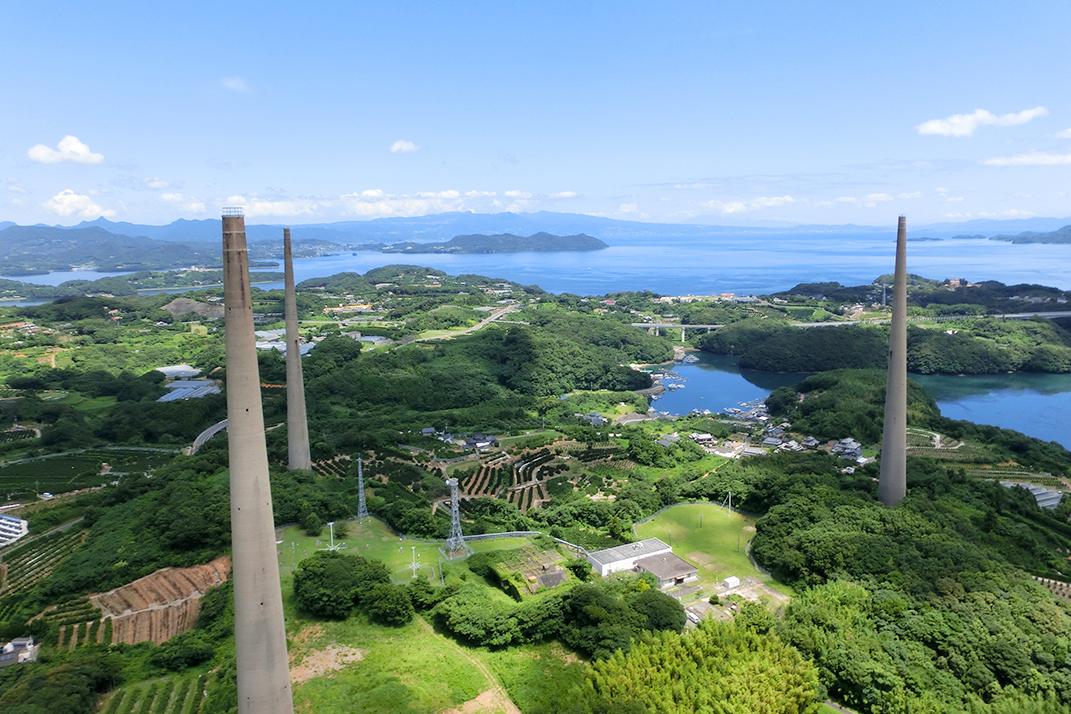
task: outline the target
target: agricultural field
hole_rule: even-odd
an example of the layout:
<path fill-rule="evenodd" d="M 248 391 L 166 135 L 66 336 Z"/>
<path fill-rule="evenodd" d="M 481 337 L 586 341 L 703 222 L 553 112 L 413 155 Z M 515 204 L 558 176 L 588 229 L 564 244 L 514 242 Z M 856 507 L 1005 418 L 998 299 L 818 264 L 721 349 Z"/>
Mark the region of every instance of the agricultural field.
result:
<path fill-rule="evenodd" d="M 173 456 L 169 453 L 130 449 L 91 449 L 17 461 L 0 467 L 0 497 L 8 500 L 28 497 L 47 492 L 57 494 L 88 487 L 98 486 L 113 480 L 126 473 L 143 473 Z M 104 468 L 105 463 L 111 468 Z"/>
<path fill-rule="evenodd" d="M 726 577 L 753 578 L 781 592 L 790 592 L 788 588 L 776 582 L 756 568 L 747 555 L 748 542 L 755 533 L 755 519 L 711 503 L 681 503 L 665 509 L 646 521 L 635 524 L 636 538 L 659 538 L 674 548 L 674 553 L 697 566 L 701 585 L 708 590 Z"/>
<path fill-rule="evenodd" d="M 120 688 L 108 694 L 102 701 L 97 711 L 101 714 L 197 714 L 203 710 L 206 691 L 211 687 L 214 677 L 214 673 L 187 673 L 184 674 L 148 680 Z"/>
<path fill-rule="evenodd" d="M 6 445 L 18 442 L 27 442 L 36 438 L 36 432 L 30 429 L 20 429 L 16 430 L 8 430 L 0 432 L 0 445 Z"/>
<path fill-rule="evenodd" d="M 469 472 L 459 477 L 460 494 L 465 498 L 501 498 L 515 505 L 523 512 L 542 505 L 551 500 L 548 484 L 549 480 L 563 474 L 569 467 L 559 461 L 555 462 L 555 455 L 545 447 L 536 451 L 522 455 L 512 461 L 505 453 L 500 453 Z"/>
<path fill-rule="evenodd" d="M 0 620 L 4 619 L 6 611 L 17 607 L 17 598 L 10 597 L 28 589 L 46 577 L 85 540 L 86 532 L 72 528 L 66 531 L 60 532 L 17 545 L 3 553 L 3 560 L 0 566 Z"/>

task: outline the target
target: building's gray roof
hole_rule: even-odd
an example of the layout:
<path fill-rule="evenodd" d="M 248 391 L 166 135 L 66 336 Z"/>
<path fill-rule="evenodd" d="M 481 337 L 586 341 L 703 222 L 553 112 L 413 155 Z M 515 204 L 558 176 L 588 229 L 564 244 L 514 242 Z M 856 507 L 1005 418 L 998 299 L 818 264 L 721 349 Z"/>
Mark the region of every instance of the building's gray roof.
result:
<path fill-rule="evenodd" d="M 645 557 L 670 548 L 670 546 L 657 538 L 652 538 L 632 543 L 626 544 L 589 553 L 589 557 L 599 563 L 605 565 L 632 558 Z"/>
<path fill-rule="evenodd" d="M 675 578 L 688 576 L 697 573 L 697 568 L 673 553 L 664 553 L 646 557 L 636 562 L 637 567 L 652 574 L 660 580 L 669 580 Z"/>

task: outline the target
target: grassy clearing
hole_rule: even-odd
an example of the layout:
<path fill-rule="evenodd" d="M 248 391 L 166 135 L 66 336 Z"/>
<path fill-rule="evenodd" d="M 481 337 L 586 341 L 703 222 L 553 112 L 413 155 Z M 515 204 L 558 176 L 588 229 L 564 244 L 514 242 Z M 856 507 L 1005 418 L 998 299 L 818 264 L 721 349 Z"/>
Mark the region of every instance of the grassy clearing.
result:
<path fill-rule="evenodd" d="M 479 658 L 489 667 L 505 688 L 514 702 L 526 714 L 551 714 L 565 709 L 574 689 L 582 683 L 584 678 L 584 663 L 557 642 L 494 651 L 486 650 L 474 650 Z"/>
<path fill-rule="evenodd" d="M 690 503 L 675 505 L 662 511 L 650 520 L 636 525 L 635 530 L 637 536 L 643 538 L 659 538 L 673 547 L 675 553 L 697 566 L 701 583 L 710 587 L 729 576 L 755 578 L 786 594 L 792 592 L 785 586 L 777 583 L 759 571 L 750 561 L 746 552 L 747 543 L 753 535 L 755 519 L 711 503 Z"/>
<path fill-rule="evenodd" d="M 348 537 L 335 540 L 345 546 L 341 552 L 378 560 L 386 564 L 395 582 L 404 583 L 412 579 L 413 571 L 411 566 L 414 555 L 417 563 L 417 573 L 436 583 L 440 580 L 440 564 L 444 578 L 453 574 L 466 577 L 470 574 L 463 561 L 441 562 L 440 550 L 441 542 L 414 539 L 400 536 L 392 531 L 381 521 L 375 518 L 368 518 L 362 524 L 354 520 L 346 521 Z M 283 530 L 279 538 L 280 570 L 285 592 L 289 587 L 294 569 L 302 560 L 329 545 L 329 533 L 326 527 L 320 537 L 309 537 L 300 527 L 292 526 Z M 520 548 L 530 542 L 525 538 L 505 538 L 472 542 L 470 545 L 475 552 Z"/>
<path fill-rule="evenodd" d="M 457 707 L 500 683 L 524 712 L 553 712 L 570 687 L 582 676 L 582 665 L 558 644 L 526 646 L 495 652 L 465 647 L 435 631 L 421 616 L 402 628 L 377 626 L 358 613 L 343 621 L 312 620 L 297 612 L 291 591 L 294 565 L 326 545 L 327 532 L 319 539 L 305 535 L 299 528 L 291 527 L 281 531 L 280 568 L 292 666 L 300 666 L 307 656 L 335 644 L 362 650 L 362 659 L 295 685 L 295 710 L 330 714 L 354 711 L 357 706 L 363 712 L 432 712 Z M 398 583 L 411 579 L 410 565 L 414 546 L 419 564 L 418 572 L 438 581 L 438 543 L 401 538 L 376 519 L 370 518 L 359 524 L 349 520 L 345 553 L 354 553 L 384 561 Z M 473 551 L 516 550 L 530 543 L 526 538 L 510 538 L 472 542 Z M 462 578 L 481 582 L 461 560 L 442 564 L 446 580 Z M 512 602 L 504 592 L 488 587 L 493 596 Z"/>
<path fill-rule="evenodd" d="M 370 624 L 363 615 L 355 615 L 342 622 L 304 621 L 298 617 L 287 617 L 291 631 L 290 652 L 293 663 L 298 664 L 309 654 L 335 643 L 363 650 L 363 659 L 333 672 L 327 672 L 294 687 L 295 710 L 323 713 L 360 711 L 365 712 L 434 712 L 460 705 L 491 686 L 486 677 L 456 652 L 459 646 L 436 632 L 420 617 L 400 629 Z"/>

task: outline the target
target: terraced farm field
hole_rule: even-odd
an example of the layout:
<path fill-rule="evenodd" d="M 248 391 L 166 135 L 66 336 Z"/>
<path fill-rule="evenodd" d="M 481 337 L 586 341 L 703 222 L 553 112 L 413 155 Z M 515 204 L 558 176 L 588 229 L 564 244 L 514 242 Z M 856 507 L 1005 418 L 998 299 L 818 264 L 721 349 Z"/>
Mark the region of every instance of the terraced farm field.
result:
<path fill-rule="evenodd" d="M 546 448 L 523 455 L 512 461 L 503 453 L 485 462 L 459 479 L 461 494 L 464 499 L 479 498 L 501 498 L 515 504 L 524 512 L 552 500 L 547 481 L 567 469 L 560 461 L 555 462 L 555 455 Z"/>
<path fill-rule="evenodd" d="M 178 675 L 151 680 L 120 688 L 110 693 L 102 702 L 98 710 L 99 714 L 197 714 L 203 710 L 207 693 L 215 678 L 214 673 L 207 673 Z"/>
<path fill-rule="evenodd" d="M 16 546 L 8 552 L 4 552 L 3 564 L 0 568 L 0 602 L 28 589 L 47 576 L 84 541 L 87 532 L 74 529 L 41 538 Z M 0 605 L 1 610 L 7 605 Z M 0 620 L 4 614 L 0 612 Z"/>
<path fill-rule="evenodd" d="M 172 457 L 169 453 L 135 450 L 94 449 L 29 460 L 0 466 L 0 498 L 14 499 L 46 492 L 57 494 L 102 484 L 115 479 L 122 473 L 142 473 Z M 108 464 L 111 468 L 102 474 L 102 464 Z"/>
<path fill-rule="evenodd" d="M 352 464 L 352 457 L 347 454 L 340 454 L 331 458 L 313 463 L 313 469 L 317 474 L 339 478 L 345 477 Z"/>

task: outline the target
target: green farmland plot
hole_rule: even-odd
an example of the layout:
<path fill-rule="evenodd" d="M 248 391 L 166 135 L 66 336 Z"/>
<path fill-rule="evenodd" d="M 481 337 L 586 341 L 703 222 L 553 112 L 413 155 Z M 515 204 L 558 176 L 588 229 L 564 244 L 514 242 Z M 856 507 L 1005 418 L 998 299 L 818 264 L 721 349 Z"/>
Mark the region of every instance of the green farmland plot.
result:
<path fill-rule="evenodd" d="M 107 483 L 126 473 L 142 473 L 171 458 L 172 454 L 149 451 L 110 449 L 95 449 L 25 460 L 0 466 L 0 498 L 23 498 L 46 492 L 57 494 Z M 105 470 L 102 464 L 108 464 L 110 468 Z"/>

